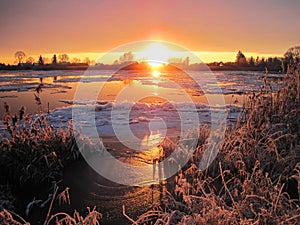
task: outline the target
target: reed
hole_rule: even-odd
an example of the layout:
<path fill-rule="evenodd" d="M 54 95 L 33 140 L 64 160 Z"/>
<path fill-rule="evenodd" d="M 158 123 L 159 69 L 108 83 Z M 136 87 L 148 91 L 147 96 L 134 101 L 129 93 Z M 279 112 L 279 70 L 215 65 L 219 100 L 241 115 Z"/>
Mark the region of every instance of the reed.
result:
<path fill-rule="evenodd" d="M 14 210 L 14 205 L 15 199 L 12 190 L 26 190 L 32 188 L 38 188 L 45 189 L 59 182 L 63 177 L 63 170 L 65 166 L 74 161 L 82 158 L 81 154 L 77 145 L 76 141 L 86 145 L 92 155 L 94 151 L 94 149 L 86 138 L 82 137 L 78 131 L 73 130 L 71 121 L 66 127 L 55 128 L 47 122 L 48 114 L 40 113 L 36 115 L 27 114 L 25 107 L 20 107 L 19 116 L 11 114 L 9 105 L 4 103 L 5 113 L 2 120 L 5 127 L 4 131 L 0 135 L 0 215 L 0 224 L 29 224 L 20 216 L 10 210 Z M 43 208 L 51 202 L 45 224 L 61 224 L 99 224 L 101 214 L 95 209 L 88 209 L 87 217 L 82 217 L 76 210 L 72 216 L 65 213 L 58 213 L 51 215 L 51 210 L 55 201 L 60 204 L 65 202 L 70 204 L 70 198 L 68 192 L 68 188 L 57 196 L 57 190 L 49 196 L 48 200 L 42 202 L 42 200 L 34 200 L 28 204 L 26 211 L 28 217 L 33 204 Z M 36 98 L 40 94 L 37 92 Z"/>
<path fill-rule="evenodd" d="M 80 158 L 80 153 L 76 144 L 75 137 L 78 133 L 72 129 L 71 122 L 64 130 L 63 128 L 55 129 L 47 123 L 47 115 L 40 114 L 34 117 L 30 115 L 23 115 L 22 119 L 12 116 L 8 110 L 3 118 L 6 128 L 5 132 L 0 140 L 0 172 L 1 182 L 5 184 L 9 183 L 10 184 L 18 187 L 31 186 L 48 183 L 50 184 L 62 178 L 62 170 L 65 165 L 74 160 Z"/>
<path fill-rule="evenodd" d="M 87 208 L 87 212 L 86 216 L 81 216 L 75 209 L 73 215 L 68 214 L 64 212 L 59 212 L 51 215 L 51 211 L 53 206 L 54 201 L 59 201 L 59 204 L 64 203 L 70 204 L 70 200 L 68 190 L 67 188 L 59 194 L 57 194 L 58 190 L 58 186 L 55 186 L 54 191 L 52 195 L 51 202 L 49 206 L 47 215 L 43 223 L 45 225 L 53 224 L 60 225 L 99 225 L 102 217 L 102 214 L 97 211 L 95 207 L 93 209 Z M 5 209 L 0 212 L 0 224 L 9 225 L 29 225 L 31 224 L 19 215 L 11 211 Z"/>
<path fill-rule="evenodd" d="M 299 67 L 290 68 L 283 79 L 282 87 L 276 93 L 272 90 L 267 72 L 264 80 L 264 84 L 258 93 L 250 94 L 244 108 L 243 113 L 235 126 L 227 129 L 224 139 L 217 157 L 205 172 L 198 170 L 199 163 L 202 157 L 205 147 L 209 143 L 208 139 L 200 141 L 187 166 L 179 171 L 175 179 L 175 185 L 169 189 L 170 193 L 165 197 L 165 204 L 160 207 L 149 211 L 142 215 L 136 220 L 131 220 L 136 224 L 295 224 L 299 222 L 300 216 L 300 136 Z M 165 144 L 167 153 L 171 151 L 170 145 Z M 205 128 L 204 134 L 208 133 Z"/>

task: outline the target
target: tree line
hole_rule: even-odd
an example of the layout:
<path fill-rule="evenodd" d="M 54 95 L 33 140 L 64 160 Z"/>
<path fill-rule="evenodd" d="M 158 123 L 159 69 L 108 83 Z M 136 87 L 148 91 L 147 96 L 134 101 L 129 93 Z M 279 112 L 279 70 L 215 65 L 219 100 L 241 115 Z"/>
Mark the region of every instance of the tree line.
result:
<path fill-rule="evenodd" d="M 17 51 L 14 56 L 15 56 L 16 61 L 15 62 L 19 65 L 25 64 L 29 64 L 33 65 L 36 64 L 40 65 L 49 64 L 71 64 L 69 63 L 76 64 L 85 64 L 90 65 L 96 63 L 92 60 L 91 60 L 87 57 L 82 60 L 79 58 L 75 58 L 77 57 L 70 59 L 70 57 L 66 54 L 59 54 L 58 57 L 55 53 L 51 59 L 50 59 L 41 55 L 39 56 L 37 60 L 36 60 L 31 56 L 26 57 L 26 54 L 22 51 Z"/>
<path fill-rule="evenodd" d="M 39 65 L 36 69 L 44 69 L 45 65 L 48 69 L 55 68 L 65 68 L 70 66 L 74 68 L 74 66 L 81 67 L 85 67 L 91 65 L 95 65 L 100 68 L 109 69 L 114 66 L 127 65 L 134 63 L 138 63 L 135 59 L 135 55 L 130 51 L 126 52 L 111 64 L 95 63 L 95 61 L 91 60 L 87 57 L 83 59 L 75 58 L 70 59 L 70 57 L 66 54 L 53 55 L 51 59 L 44 57 L 40 55 L 37 60 L 30 56 L 27 57 L 23 51 L 16 51 L 15 56 L 17 66 L 5 66 L 4 64 L 0 64 L 2 69 L 17 69 L 21 67 L 24 69 L 32 69 L 35 65 Z M 297 65 L 300 61 L 300 46 L 290 47 L 281 57 L 270 57 L 266 58 L 262 57 L 253 57 L 247 58 L 242 51 L 238 51 L 234 62 L 216 62 L 208 63 L 209 68 L 213 70 L 265 70 L 265 68 L 271 71 L 285 72 L 289 64 L 290 65 Z M 169 58 L 167 64 L 171 64 L 180 68 L 195 70 L 200 70 L 204 68 L 203 63 L 198 63 L 190 64 L 190 59 L 188 56 L 185 59 L 173 57 L 175 58 Z M 146 59 L 140 59 L 139 62 L 146 62 Z"/>
<path fill-rule="evenodd" d="M 219 67 L 219 69 L 231 69 L 238 68 L 236 69 L 259 70 L 263 70 L 266 68 L 269 70 L 282 72 L 286 71 L 289 65 L 296 65 L 300 63 L 300 46 L 296 46 L 290 48 L 285 52 L 283 56 L 279 57 L 266 57 L 268 58 L 256 56 L 258 57 L 254 58 L 252 55 L 249 59 L 244 55 L 242 51 L 238 51 L 236 58 L 234 62 L 214 62 L 207 64 L 211 67 L 214 68 Z"/>

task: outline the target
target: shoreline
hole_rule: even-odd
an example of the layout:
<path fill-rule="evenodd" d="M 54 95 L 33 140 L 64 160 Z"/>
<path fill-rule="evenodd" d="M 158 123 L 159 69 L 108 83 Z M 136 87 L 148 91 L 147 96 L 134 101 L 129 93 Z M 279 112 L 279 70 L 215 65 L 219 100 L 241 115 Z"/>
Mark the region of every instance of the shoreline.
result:
<path fill-rule="evenodd" d="M 101 224 L 113 225 L 122 224 L 130 224 L 126 218 L 122 215 L 122 206 L 126 206 L 126 211 L 131 217 L 135 218 L 151 209 L 153 205 L 162 203 L 163 197 L 166 194 L 162 187 L 166 184 L 158 183 L 149 184 L 138 186 L 129 186 L 116 183 L 107 179 L 95 171 L 83 157 L 70 163 L 63 168 L 63 176 L 60 184 L 59 181 L 59 189 L 62 190 L 69 188 L 70 199 L 71 204 L 54 204 L 52 213 L 63 211 L 71 215 L 75 210 L 84 215 L 87 207 L 94 207 L 102 213 L 102 217 Z M 47 208 L 40 208 L 36 207 L 31 211 L 29 217 L 24 213 L 28 203 L 34 199 L 46 199 L 49 194 L 49 186 L 42 186 L 42 187 L 25 190 L 28 195 L 24 196 L 22 190 L 18 190 L 15 194 L 16 198 L 16 212 L 30 222 L 41 224 L 43 219 L 46 215 Z M 122 162 L 142 166 L 148 165 L 148 162 L 142 160 L 145 151 L 130 150 L 121 144 L 116 136 L 101 136 L 103 142 L 109 153 Z M 177 132 L 175 130 L 171 132 Z"/>
<path fill-rule="evenodd" d="M 134 70 L 143 71 L 149 69 L 149 68 L 140 67 L 136 67 L 132 68 L 131 66 L 121 65 L 106 65 L 102 64 L 93 66 L 86 65 L 66 64 L 68 65 L 63 64 L 59 64 L 55 65 L 51 64 L 44 65 L 20 65 L 22 66 L 14 65 L 0 65 L 0 70 L 7 71 L 19 71 L 17 70 L 24 71 L 30 70 L 39 71 L 44 71 L 67 70 L 76 70 L 83 71 L 88 69 L 93 70 L 116 70 L 114 69 L 123 70 L 129 70 L 133 69 Z M 179 66 L 178 68 L 185 70 L 196 71 L 254 71 L 258 71 L 265 72 L 267 67 L 269 72 L 275 72 L 277 73 L 282 71 L 281 66 L 275 65 L 277 66 L 265 64 L 253 66 L 247 65 L 226 65 L 204 64 L 192 64 L 189 66 Z M 173 69 L 169 69 L 172 71 Z"/>

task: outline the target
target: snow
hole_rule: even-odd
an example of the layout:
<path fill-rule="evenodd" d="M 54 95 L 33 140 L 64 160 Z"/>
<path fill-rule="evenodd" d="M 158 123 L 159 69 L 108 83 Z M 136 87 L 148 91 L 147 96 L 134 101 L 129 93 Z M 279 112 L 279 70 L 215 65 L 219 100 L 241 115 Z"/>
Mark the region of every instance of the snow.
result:
<path fill-rule="evenodd" d="M 22 92 L 33 90 L 43 81 L 43 88 L 54 89 L 49 94 L 63 93 L 68 92 L 71 87 L 70 83 L 98 83 L 118 81 L 124 82 L 133 81 L 134 85 L 144 88 L 151 86 L 159 87 L 179 99 L 182 94 L 178 89 L 181 88 L 190 92 L 194 96 L 200 96 L 204 94 L 210 94 L 214 95 L 221 94 L 228 95 L 237 94 L 241 94 L 259 90 L 263 82 L 264 73 L 260 72 L 236 71 L 221 71 L 213 73 L 213 79 L 210 73 L 199 71 L 187 71 L 192 76 L 187 76 L 176 72 L 168 74 L 162 73 L 160 77 L 154 77 L 149 74 L 141 72 L 131 73 L 127 71 L 123 71 L 116 73 L 112 77 L 113 71 L 18 71 L 14 72 L 0 71 L 0 92 L 4 93 L 1 98 L 18 98 L 18 92 L 11 95 L 5 94 L 12 91 Z M 227 118 L 227 125 L 235 122 L 240 114 L 241 108 L 233 104 L 229 105 L 220 106 L 216 104 L 207 105 L 199 103 L 177 102 L 166 102 L 158 104 L 140 103 L 132 102 L 128 101 L 118 102 L 108 100 L 98 101 L 88 100 L 58 99 L 56 100 L 70 106 L 59 108 L 54 108 L 48 117 L 50 123 L 56 127 L 65 126 L 68 121 L 73 119 L 72 113 L 75 110 L 78 117 L 76 127 L 91 127 L 95 126 L 99 135 L 114 135 L 114 124 L 118 129 L 118 133 L 127 132 L 128 126 L 133 133 L 141 136 L 149 134 L 155 130 L 178 129 L 185 124 L 188 127 L 193 125 L 212 124 L 214 117 L 225 112 L 228 113 Z M 278 88 L 277 82 L 271 82 L 274 91 Z M 281 78 L 281 75 L 275 74 L 269 74 L 269 77 Z M 196 115 L 198 122 L 192 119 Z M 191 77 L 198 80 L 196 83 Z"/>
<path fill-rule="evenodd" d="M 137 104 L 131 104 L 127 102 L 117 104 L 100 102 L 93 104 L 89 102 L 76 102 L 78 103 L 68 107 L 54 109 L 49 116 L 49 121 L 54 127 L 58 127 L 72 119 L 72 110 L 76 110 L 77 118 L 77 126 L 86 127 L 93 127 L 95 122 L 99 136 L 107 136 L 114 135 L 113 123 L 117 124 L 119 132 L 126 131 L 128 123 L 130 128 L 135 133 L 146 135 L 149 133 L 149 125 L 156 131 L 164 127 L 162 121 L 163 121 L 166 129 L 181 129 L 181 119 L 179 115 L 182 111 L 188 115 L 197 114 L 199 121 L 198 125 L 211 124 L 211 113 L 213 112 L 217 113 L 225 110 L 228 114 L 228 123 L 235 121 L 239 115 L 241 108 L 236 106 L 212 107 L 202 104 L 196 104 L 196 111 L 193 110 L 192 107 L 188 108 L 186 103 L 165 103 L 152 105 L 139 103 Z M 197 125 L 194 120 L 185 119 L 184 123 L 188 125 Z M 92 117 L 94 121 L 89 120 Z M 102 110 L 98 110 L 100 106 Z M 115 109 L 115 113 L 111 111 Z M 71 100 L 67 102 L 72 102 Z"/>

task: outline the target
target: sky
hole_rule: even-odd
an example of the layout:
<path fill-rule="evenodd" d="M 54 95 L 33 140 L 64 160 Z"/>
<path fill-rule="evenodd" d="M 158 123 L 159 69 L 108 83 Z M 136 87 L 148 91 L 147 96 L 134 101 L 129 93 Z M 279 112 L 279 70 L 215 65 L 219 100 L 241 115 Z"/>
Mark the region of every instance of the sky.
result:
<path fill-rule="evenodd" d="M 49 1 L 43 0 L 0 0 L 0 62 L 12 63 L 16 51 L 21 50 L 25 52 L 27 56 L 50 55 L 56 53 L 68 53 L 72 56 L 89 55 L 93 58 L 98 54 L 102 54 L 121 45 L 132 42 L 151 39 L 167 41 L 183 46 L 191 51 L 200 53 L 205 52 L 201 57 L 210 57 L 210 61 L 223 58 L 234 59 L 237 51 L 241 50 L 250 58 L 249 54 L 282 56 L 289 47 L 300 45 L 300 0 L 253 0 L 249 1 L 227 0 L 153 0 L 149 1 L 143 0 L 53 0 Z"/>

